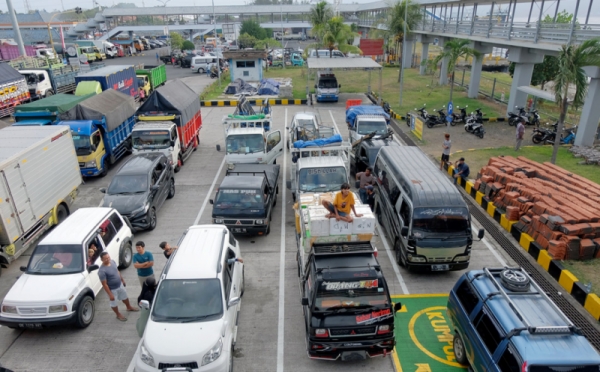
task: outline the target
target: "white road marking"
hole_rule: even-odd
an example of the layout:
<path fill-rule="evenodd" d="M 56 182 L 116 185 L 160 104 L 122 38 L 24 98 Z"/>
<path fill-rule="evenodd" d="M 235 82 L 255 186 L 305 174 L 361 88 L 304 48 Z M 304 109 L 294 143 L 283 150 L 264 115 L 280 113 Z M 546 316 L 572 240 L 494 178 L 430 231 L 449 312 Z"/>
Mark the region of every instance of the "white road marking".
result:
<path fill-rule="evenodd" d="M 377 224 L 378 233 L 385 248 L 389 259 L 392 264 L 395 273 L 398 281 L 399 282 L 403 292 L 406 295 L 410 294 L 403 278 L 400 272 L 398 265 L 395 260 L 394 254 L 392 254 L 391 250 L 387 242 L 386 238 L 380 225 Z"/>
<path fill-rule="evenodd" d="M 338 127 L 334 118 L 331 110 L 329 110 L 329 113 L 334 125 L 337 132 L 338 133 L 341 135 L 341 132 L 340 132 Z"/>
<path fill-rule="evenodd" d="M 498 252 L 488 241 L 485 237 L 480 241 L 482 241 L 498 261 L 503 267 L 508 265 L 504 258 Z M 472 218 L 472 223 L 476 225 L 477 230 L 483 227 L 481 225 L 477 220 L 473 219 Z M 476 238 L 475 236 L 474 239 Z"/>
<path fill-rule="evenodd" d="M 209 190 L 204 200 L 201 208 L 195 220 L 194 221 L 193 225 L 197 225 L 203 213 L 209 199 L 213 192 L 213 190 L 218 179 L 221 174 L 223 166 L 224 166 L 225 162 L 225 157 L 224 157 L 218 171 L 217 172 Z"/>
<path fill-rule="evenodd" d="M 285 215 L 286 201 L 286 192 L 285 189 L 282 193 L 281 212 L 281 227 L 280 250 L 279 295 L 278 333 L 277 354 L 277 372 L 284 372 L 284 324 L 285 320 L 284 315 L 284 302 L 285 290 L 284 286 L 285 280 L 285 245 L 286 233 Z M 287 156 L 287 152 L 284 148 L 283 161 L 283 166 L 282 185 L 286 185 Z M 287 143 L 287 131 L 284 131 L 284 143 Z M 287 123 L 287 107 L 285 110 L 285 123 Z"/>

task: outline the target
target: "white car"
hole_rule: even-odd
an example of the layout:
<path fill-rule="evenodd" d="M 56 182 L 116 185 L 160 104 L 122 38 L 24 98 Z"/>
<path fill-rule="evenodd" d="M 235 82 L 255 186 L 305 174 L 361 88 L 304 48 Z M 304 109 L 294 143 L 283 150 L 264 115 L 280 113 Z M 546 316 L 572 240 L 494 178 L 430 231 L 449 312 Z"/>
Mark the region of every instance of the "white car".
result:
<path fill-rule="evenodd" d="M 132 233 L 127 221 L 124 221 L 117 211 L 111 208 L 81 208 L 76 211 L 47 235 L 36 247 L 31 256 L 27 267 L 21 267 L 23 273 L 9 291 L 3 300 L 0 315 L 0 324 L 12 328 L 40 328 L 53 325 L 61 325 L 73 323 L 80 328 L 85 328 L 93 321 L 95 310 L 94 300 L 102 287 L 97 271 L 101 263 L 100 252 L 107 251 L 115 262 L 122 268 L 128 267 L 132 260 Z M 98 249 L 90 258 L 88 249 L 93 242 Z"/>
<path fill-rule="evenodd" d="M 232 371 L 233 361 L 233 354 L 237 333 L 237 323 L 244 287 L 244 265 L 237 260 L 240 256 L 240 248 L 233 236 L 224 225 L 196 225 L 188 229 L 179 245 L 170 258 L 161 276 L 145 327 L 135 358 L 135 371 L 140 372 L 159 372 L 175 367 L 198 371 L 224 372 Z M 142 308 L 148 308 L 148 301 L 142 301 Z M 143 325 L 137 325 L 143 330 Z"/>

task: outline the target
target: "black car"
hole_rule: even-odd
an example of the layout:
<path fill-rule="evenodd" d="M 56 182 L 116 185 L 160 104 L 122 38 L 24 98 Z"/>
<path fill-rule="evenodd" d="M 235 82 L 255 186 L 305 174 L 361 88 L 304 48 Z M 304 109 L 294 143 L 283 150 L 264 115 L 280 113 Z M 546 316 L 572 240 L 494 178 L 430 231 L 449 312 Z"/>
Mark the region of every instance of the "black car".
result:
<path fill-rule="evenodd" d="M 187 55 L 183 55 L 178 58 L 176 63 L 180 65 L 183 68 L 191 68 L 191 64 L 193 57 L 197 56 L 193 54 L 185 54 Z"/>
<path fill-rule="evenodd" d="M 114 208 L 123 216 L 128 219 L 135 230 L 152 230 L 156 227 L 157 219 L 157 212 L 163 204 L 165 200 L 174 197 L 175 192 L 174 170 L 165 154 L 157 153 L 138 154 L 130 158 L 117 172 L 107 189 L 103 188 L 99 190 L 105 194 L 101 206 Z"/>
<path fill-rule="evenodd" d="M 360 141 L 360 143 L 353 147 L 351 155 L 351 173 L 354 174 L 365 171 L 367 167 L 373 168 L 375 164 L 375 160 L 380 149 L 386 146 L 401 146 L 400 144 L 394 141 L 392 137 L 384 138 L 385 139 L 379 138 Z"/>
<path fill-rule="evenodd" d="M 260 164 L 236 164 L 234 169 L 228 171 L 219 188 L 215 200 L 211 199 L 210 202 L 213 206 L 212 218 L 214 224 L 225 224 L 233 234 L 264 235 L 269 234 L 273 210 L 277 200 L 278 186 L 277 186 L 280 169 L 280 165 Z"/>

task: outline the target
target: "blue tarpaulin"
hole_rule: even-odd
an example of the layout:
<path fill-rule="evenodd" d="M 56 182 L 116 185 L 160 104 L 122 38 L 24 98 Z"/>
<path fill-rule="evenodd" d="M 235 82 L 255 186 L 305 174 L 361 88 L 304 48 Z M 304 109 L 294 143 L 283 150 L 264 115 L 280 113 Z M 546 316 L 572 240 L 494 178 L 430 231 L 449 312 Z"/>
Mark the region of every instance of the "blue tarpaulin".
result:
<path fill-rule="evenodd" d="M 265 79 L 263 80 L 262 80 L 261 84 L 258 90 L 258 94 L 261 95 L 268 95 L 277 96 L 279 93 L 279 83 L 271 79 Z"/>
<path fill-rule="evenodd" d="M 310 141 L 304 141 L 300 140 L 293 143 L 294 148 L 300 148 L 313 147 L 315 146 L 320 147 L 324 146 L 338 142 L 342 142 L 342 138 L 340 134 L 336 134 L 331 137 L 327 138 L 320 138 Z"/>
<path fill-rule="evenodd" d="M 359 115 L 371 115 L 384 116 L 388 124 L 390 120 L 390 115 L 384 111 L 383 107 L 372 105 L 361 105 L 357 106 L 352 106 L 346 110 L 346 123 L 353 127 L 355 122 L 356 117 Z"/>

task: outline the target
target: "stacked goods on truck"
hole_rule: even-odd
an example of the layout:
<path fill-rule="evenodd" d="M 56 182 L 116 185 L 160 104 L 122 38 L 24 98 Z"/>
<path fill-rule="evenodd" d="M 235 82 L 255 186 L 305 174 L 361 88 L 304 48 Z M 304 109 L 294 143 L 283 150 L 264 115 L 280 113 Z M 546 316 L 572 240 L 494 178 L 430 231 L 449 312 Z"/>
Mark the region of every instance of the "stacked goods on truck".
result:
<path fill-rule="evenodd" d="M 136 82 L 136 75 L 134 66 L 115 65 L 113 66 L 108 66 L 82 74 L 76 77 L 76 82 L 78 83 L 82 81 L 96 81 L 100 82 L 103 91 L 110 89 L 116 90 L 124 94 L 129 95 L 137 99 L 139 95 Z"/>
<path fill-rule="evenodd" d="M 389 130 L 390 116 L 382 107 L 373 105 L 358 105 L 349 107 L 346 111 L 346 122 L 348 126 L 350 142 L 353 143 L 367 135 L 374 133 L 374 138 L 385 136 L 387 135 Z"/>
<path fill-rule="evenodd" d="M 39 126 L 56 124 L 60 121 L 65 120 L 71 120 L 75 118 L 75 106 L 93 95 L 91 94 L 84 96 L 76 96 L 68 94 L 58 94 L 50 97 L 25 104 L 18 107 L 15 111 L 14 116 L 15 122 L 12 126 Z"/>
<path fill-rule="evenodd" d="M 136 73 L 138 88 L 145 91 L 145 96 L 148 97 L 152 91 L 156 90 L 160 86 L 164 85 L 167 79 L 166 74 L 166 69 L 164 64 L 156 66 L 146 66 L 142 69 L 137 69 Z"/>
<path fill-rule="evenodd" d="M 64 126 L 28 127 L 16 127 L 12 126 L 0 130 L 0 171 L 3 175 L 3 182 L 0 182 L 0 199 L 4 201 L 0 205 L 0 264 L 5 267 L 27 250 L 44 231 L 66 219 L 72 209 L 72 204 L 78 192 L 78 188 L 82 181 L 77 165 L 77 161 L 69 128 Z"/>
<path fill-rule="evenodd" d="M 71 93 L 75 91 L 76 87 L 75 78 L 80 71 L 78 66 L 74 65 L 62 65 L 64 66 L 39 69 L 20 69 L 19 71 L 27 80 L 28 88 L 31 96 L 38 99 L 61 93 Z"/>
<path fill-rule="evenodd" d="M 0 48 L 0 60 L 7 61 L 19 58 L 21 55 L 18 46 L 14 45 L 2 45 Z M 26 56 L 37 56 L 36 49 L 32 46 L 25 46 Z"/>
<path fill-rule="evenodd" d="M 78 84 L 74 94 L 76 96 L 84 96 L 92 93 L 97 94 L 101 93 L 102 92 L 102 88 L 100 83 L 96 81 L 83 81 Z"/>
<path fill-rule="evenodd" d="M 131 132 L 135 122 L 135 103 L 133 98 L 111 88 L 80 103 L 76 107 L 76 114 L 75 119 L 59 123 L 70 127 L 77 154 L 81 174 L 86 177 L 103 176 L 107 174 L 109 166 L 127 154 L 131 149 Z"/>
<path fill-rule="evenodd" d="M 138 109 L 136 115 L 137 123 L 133 131 L 133 152 L 137 153 L 161 151 L 171 160 L 176 172 L 198 147 L 200 142 L 199 133 L 202 125 L 201 108 L 199 97 L 184 83 L 179 80 L 175 80 L 166 85 L 160 87 L 151 94 L 148 98 Z"/>
<path fill-rule="evenodd" d="M 12 67 L 6 63 L 0 63 L 0 117 L 8 116 L 14 112 L 14 108 L 26 101 L 30 100 L 30 95 L 25 78 L 17 71 Z"/>

